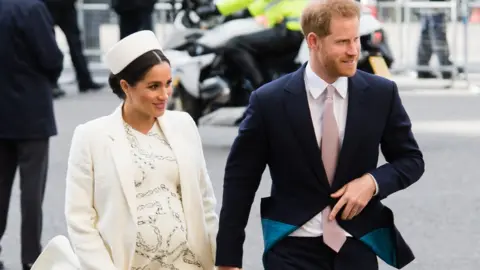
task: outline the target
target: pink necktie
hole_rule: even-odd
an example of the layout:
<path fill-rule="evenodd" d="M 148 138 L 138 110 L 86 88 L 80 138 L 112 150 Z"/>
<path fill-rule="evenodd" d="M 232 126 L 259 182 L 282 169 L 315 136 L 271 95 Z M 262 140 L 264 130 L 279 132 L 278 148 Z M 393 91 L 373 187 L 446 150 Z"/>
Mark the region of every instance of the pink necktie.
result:
<path fill-rule="evenodd" d="M 333 86 L 329 85 L 327 87 L 327 97 L 324 104 L 324 108 L 322 124 L 321 155 L 328 180 L 331 185 L 334 178 L 337 161 L 340 149 L 340 144 L 339 133 L 337 124 L 334 113 L 334 108 L 333 99 L 336 90 Z M 323 233 L 323 237 L 325 244 L 337 252 L 338 252 L 346 240 L 346 236 L 344 232 L 335 220 L 329 222 L 328 218 L 332 208 L 328 206 L 322 211 Z"/>

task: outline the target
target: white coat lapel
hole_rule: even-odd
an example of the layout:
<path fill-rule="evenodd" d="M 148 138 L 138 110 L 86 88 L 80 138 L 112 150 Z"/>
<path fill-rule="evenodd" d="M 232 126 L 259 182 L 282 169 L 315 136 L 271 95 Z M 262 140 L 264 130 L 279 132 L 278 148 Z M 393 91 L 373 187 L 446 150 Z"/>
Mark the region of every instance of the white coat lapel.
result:
<path fill-rule="evenodd" d="M 182 197 L 182 203 L 185 213 L 189 244 L 195 254 L 200 254 L 200 260 L 204 266 L 208 268 L 212 263 L 208 258 L 213 257 L 208 255 L 208 249 L 204 248 L 209 245 L 208 239 L 205 234 L 204 229 L 203 214 L 199 209 L 203 209 L 198 205 L 202 200 L 200 188 L 198 184 L 198 169 L 194 152 L 198 151 L 194 143 L 189 141 L 189 137 L 185 135 L 186 130 L 181 129 L 185 127 L 185 123 L 178 124 L 176 121 L 180 120 L 175 119 L 173 114 L 168 116 L 168 110 L 165 115 L 158 118 L 158 122 L 175 155 L 179 169 L 180 181 Z"/>
<path fill-rule="evenodd" d="M 164 115 L 164 116 L 157 118 L 157 120 L 165 136 L 168 143 L 169 143 L 176 158 L 179 169 L 180 179 L 180 183 L 183 194 L 184 189 L 190 185 L 189 180 L 194 180 L 195 175 L 190 175 L 194 171 L 191 164 L 189 155 L 185 145 L 186 141 L 182 137 L 182 130 L 176 130 L 176 126 L 173 124 L 174 120 L 167 116 L 169 115 Z M 169 113 L 167 111 L 165 114 Z"/>
<path fill-rule="evenodd" d="M 122 106 L 119 106 L 111 116 L 112 118 L 112 125 L 110 129 L 110 133 L 111 143 L 110 148 L 115 165 L 122 188 L 133 219 L 135 221 L 137 217 L 136 204 L 136 197 L 134 181 L 134 169 L 130 154 L 130 144 L 127 139 L 126 133 L 124 127 L 122 115 Z"/>

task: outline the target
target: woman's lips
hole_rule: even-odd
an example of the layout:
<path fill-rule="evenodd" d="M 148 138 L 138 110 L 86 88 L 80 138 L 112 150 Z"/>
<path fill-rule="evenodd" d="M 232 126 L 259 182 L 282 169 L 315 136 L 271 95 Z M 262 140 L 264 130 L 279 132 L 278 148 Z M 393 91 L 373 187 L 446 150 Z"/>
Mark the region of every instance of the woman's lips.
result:
<path fill-rule="evenodd" d="M 154 105 L 156 109 L 163 110 L 165 109 L 166 103 L 167 102 L 162 102 L 160 103 L 153 103 L 153 105 Z"/>

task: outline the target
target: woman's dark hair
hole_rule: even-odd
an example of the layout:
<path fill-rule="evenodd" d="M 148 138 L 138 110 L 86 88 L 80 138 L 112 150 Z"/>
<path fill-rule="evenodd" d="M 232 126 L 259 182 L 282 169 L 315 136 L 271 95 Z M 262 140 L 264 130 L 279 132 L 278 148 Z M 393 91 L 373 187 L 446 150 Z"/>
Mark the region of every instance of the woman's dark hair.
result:
<path fill-rule="evenodd" d="M 110 73 L 109 78 L 109 84 L 114 93 L 121 99 L 125 99 L 125 94 L 120 85 L 120 80 L 125 80 L 129 85 L 134 86 L 143 79 L 150 69 L 154 66 L 161 63 L 166 62 L 170 65 L 170 62 L 163 52 L 159 50 L 153 50 L 145 53 L 140 56 L 133 61 L 117 74 Z"/>

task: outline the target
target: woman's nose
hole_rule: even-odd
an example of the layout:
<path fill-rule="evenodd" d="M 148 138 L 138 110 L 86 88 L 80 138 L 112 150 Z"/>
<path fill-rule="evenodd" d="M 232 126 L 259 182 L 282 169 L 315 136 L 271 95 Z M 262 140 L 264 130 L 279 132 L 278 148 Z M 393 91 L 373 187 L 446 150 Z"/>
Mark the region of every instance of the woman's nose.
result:
<path fill-rule="evenodd" d="M 164 100 L 168 99 L 169 95 L 168 96 L 169 89 L 167 88 L 163 88 L 162 91 L 160 91 L 159 95 L 156 97 L 161 100 Z"/>

